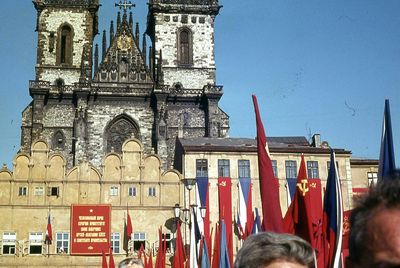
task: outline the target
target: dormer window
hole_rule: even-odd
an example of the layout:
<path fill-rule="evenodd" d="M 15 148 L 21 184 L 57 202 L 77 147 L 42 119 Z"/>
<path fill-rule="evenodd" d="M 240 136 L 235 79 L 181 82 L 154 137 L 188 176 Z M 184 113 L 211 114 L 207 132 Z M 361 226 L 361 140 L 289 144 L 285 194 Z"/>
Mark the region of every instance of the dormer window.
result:
<path fill-rule="evenodd" d="M 186 65 L 184 66 L 192 65 L 192 34 L 190 30 L 186 28 L 182 28 L 178 33 L 178 61 L 179 65 Z"/>

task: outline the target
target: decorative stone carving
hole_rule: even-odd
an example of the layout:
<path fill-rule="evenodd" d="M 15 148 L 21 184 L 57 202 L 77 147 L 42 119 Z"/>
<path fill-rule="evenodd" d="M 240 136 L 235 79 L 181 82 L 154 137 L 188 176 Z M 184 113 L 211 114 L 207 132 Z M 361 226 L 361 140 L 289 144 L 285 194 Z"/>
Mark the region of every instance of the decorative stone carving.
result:
<path fill-rule="evenodd" d="M 108 128 L 106 136 L 107 136 L 107 152 L 111 152 L 112 150 L 115 152 L 121 153 L 122 151 L 122 146 L 124 142 L 128 139 L 133 137 L 135 138 L 139 138 L 139 132 L 137 127 L 132 123 L 125 118 L 120 118 L 115 122 Z"/>

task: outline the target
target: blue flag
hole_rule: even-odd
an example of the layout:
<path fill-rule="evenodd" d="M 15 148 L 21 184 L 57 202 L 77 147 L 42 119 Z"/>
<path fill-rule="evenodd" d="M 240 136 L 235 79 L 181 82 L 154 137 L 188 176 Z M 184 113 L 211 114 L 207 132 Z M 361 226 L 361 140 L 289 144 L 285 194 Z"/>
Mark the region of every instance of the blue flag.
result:
<path fill-rule="evenodd" d="M 200 263 L 200 268 L 210 268 L 210 264 L 208 254 L 208 250 L 207 246 L 206 241 L 203 236 L 202 241 L 202 251 Z"/>
<path fill-rule="evenodd" d="M 331 152 L 330 167 L 326 185 L 326 190 L 324 198 L 323 231 L 325 242 L 324 240 L 325 260 L 325 267 L 339 267 L 341 255 L 342 246 L 343 224 L 343 208 L 341 186 L 337 170 L 335 154 L 333 150 Z"/>
<path fill-rule="evenodd" d="M 380 155 L 379 165 L 378 178 L 379 180 L 383 180 L 389 178 L 389 175 L 393 173 L 396 170 L 395 163 L 393 140 L 391 122 L 390 108 L 389 104 L 389 100 L 385 100 L 384 121 L 383 119 L 382 132 L 381 146 Z"/>
<path fill-rule="evenodd" d="M 220 254 L 220 259 L 219 268 L 230 268 L 230 263 L 228 251 L 227 247 L 226 228 L 224 220 L 222 220 L 221 223 L 221 227 Z"/>
<path fill-rule="evenodd" d="M 255 218 L 252 231 L 252 234 L 256 234 L 260 232 L 261 232 L 261 222 L 260 217 L 258 213 L 258 209 L 256 207 L 255 209 Z"/>

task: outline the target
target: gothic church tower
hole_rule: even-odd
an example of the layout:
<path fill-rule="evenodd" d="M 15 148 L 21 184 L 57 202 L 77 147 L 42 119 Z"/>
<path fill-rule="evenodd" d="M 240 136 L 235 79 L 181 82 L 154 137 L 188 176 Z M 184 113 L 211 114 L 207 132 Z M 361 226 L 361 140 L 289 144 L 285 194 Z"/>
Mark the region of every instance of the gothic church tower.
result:
<path fill-rule="evenodd" d="M 166 110 L 169 116 L 169 123 L 165 122 L 161 114 L 158 123 L 159 127 L 163 129 L 165 124 L 169 125 L 167 136 L 172 134 L 181 138 L 206 137 L 227 137 L 229 128 L 228 116 L 217 105 L 223 93 L 222 86 L 216 85 L 216 70 L 214 52 L 214 22 L 220 8 L 217 0 L 149 0 L 149 7 L 147 33 L 152 41 L 154 64 L 155 81 L 163 85 L 156 93 L 157 101 L 157 111 Z M 158 139 L 163 141 L 163 135 L 159 134 Z M 165 106 L 165 99 L 171 101 Z"/>
<path fill-rule="evenodd" d="M 115 24 L 111 20 L 109 32 L 103 31 L 101 44 L 93 44 L 94 37 L 98 32 L 98 21 L 97 12 L 100 6 L 99 0 L 35 0 L 34 4 L 37 11 L 38 48 L 35 80 L 30 81 L 29 88 L 33 101 L 23 112 L 21 140 L 21 150 L 29 154 L 32 143 L 38 140 L 45 140 L 50 146 L 50 152 L 62 155 L 66 160 L 68 168 L 87 160 L 96 167 L 102 166 L 101 159 L 108 154 L 122 154 L 122 145 L 127 139 L 135 138 L 143 144 L 145 154 L 157 153 L 162 159 L 164 168 L 173 166 L 176 138 L 227 137 L 229 128 L 229 118 L 217 105 L 223 94 L 222 86 L 216 86 L 214 52 L 214 20 L 220 8 L 216 0 L 153 0 L 149 2 L 148 24 L 145 35 L 140 35 L 138 22 L 134 23 L 131 10 L 135 4 L 125 0 L 114 4 L 119 10 Z M 147 48 L 146 35 L 150 37 L 152 44 Z M 114 5 L 105 1 L 104 5 Z"/>
<path fill-rule="evenodd" d="M 98 0 L 76 0 L 72 1 L 62 0 L 36 0 L 32 1 L 37 11 L 37 19 L 36 30 L 38 34 L 36 73 L 35 79 L 29 82 L 29 91 L 34 101 L 23 111 L 22 120 L 21 147 L 22 151 L 29 152 L 31 146 L 36 140 L 43 139 L 52 145 L 53 150 L 62 153 L 71 166 L 74 157 L 74 146 L 75 142 L 73 121 L 75 116 L 78 91 L 74 89 L 79 87 L 79 81 L 87 81 L 91 78 L 92 54 L 92 43 L 98 27 L 97 12 L 100 5 Z"/>

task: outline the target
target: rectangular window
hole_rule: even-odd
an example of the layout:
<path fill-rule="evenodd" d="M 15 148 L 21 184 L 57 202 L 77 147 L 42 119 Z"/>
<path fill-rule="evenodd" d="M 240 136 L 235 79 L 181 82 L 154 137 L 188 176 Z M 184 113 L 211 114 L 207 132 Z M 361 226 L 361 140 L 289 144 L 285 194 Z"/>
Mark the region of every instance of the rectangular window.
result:
<path fill-rule="evenodd" d="M 43 196 L 44 192 L 44 187 L 40 186 L 36 186 L 34 190 L 34 195 L 37 196 Z"/>
<path fill-rule="evenodd" d="M 297 165 L 296 161 L 291 160 L 287 160 L 285 161 L 286 177 L 288 179 L 296 179 L 297 177 Z"/>
<path fill-rule="evenodd" d="M 196 159 L 196 177 L 208 177 L 208 164 L 207 159 Z"/>
<path fill-rule="evenodd" d="M 148 196 L 152 197 L 156 197 L 156 188 L 154 187 L 149 187 L 148 190 Z"/>
<path fill-rule="evenodd" d="M 26 186 L 21 186 L 23 187 L 19 187 L 18 195 L 21 196 L 27 196 L 28 190 Z"/>
<path fill-rule="evenodd" d="M 133 236 L 133 249 L 136 251 L 140 250 L 141 245 L 143 245 L 144 250 L 146 247 L 146 233 L 142 232 L 135 232 Z"/>
<path fill-rule="evenodd" d="M 120 233 L 111 233 L 111 246 L 113 250 L 113 253 L 120 253 Z"/>
<path fill-rule="evenodd" d="M 111 186 L 110 189 L 109 195 L 112 196 L 118 196 L 118 186 Z"/>
<path fill-rule="evenodd" d="M 56 235 L 56 252 L 59 253 L 69 253 L 69 233 L 67 232 L 57 232 Z"/>
<path fill-rule="evenodd" d="M 275 178 L 278 178 L 278 173 L 277 164 L 277 160 L 271 160 L 271 164 L 272 164 L 273 171 Z"/>
<path fill-rule="evenodd" d="M 47 187 L 47 195 L 50 196 L 57 196 L 58 198 L 59 194 L 59 187 Z"/>
<path fill-rule="evenodd" d="M 248 160 L 238 160 L 238 177 L 241 178 L 250 178 L 250 161 Z"/>
<path fill-rule="evenodd" d="M 128 190 L 128 196 L 133 197 L 137 196 L 136 195 L 136 187 L 129 187 Z"/>
<path fill-rule="evenodd" d="M 318 161 L 307 161 L 307 164 L 308 178 L 319 178 L 319 174 Z"/>
<path fill-rule="evenodd" d="M 165 241 L 167 253 L 169 253 L 173 251 L 172 246 L 172 242 L 171 244 L 172 237 L 171 233 L 165 233 L 161 234 L 163 235 L 163 242 Z"/>
<path fill-rule="evenodd" d="M 33 233 L 29 233 L 29 254 L 34 255 L 38 254 L 42 254 L 43 235 L 42 232 L 31 232 Z"/>
<path fill-rule="evenodd" d="M 367 173 L 368 181 L 368 185 L 370 188 L 371 184 L 376 185 L 378 181 L 378 173 L 376 172 L 369 172 Z"/>
<path fill-rule="evenodd" d="M 16 252 L 16 233 L 14 232 L 4 232 L 2 238 L 2 254 L 5 255 L 14 255 Z"/>
<path fill-rule="evenodd" d="M 225 159 L 219 159 L 218 162 L 218 176 L 221 177 L 230 177 L 230 164 L 229 160 Z"/>
<path fill-rule="evenodd" d="M 327 161 L 327 169 L 329 175 L 330 167 L 330 161 Z M 339 175 L 339 165 L 337 161 L 336 160 L 336 166 L 337 172 Z"/>

